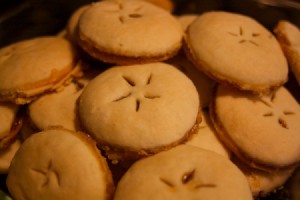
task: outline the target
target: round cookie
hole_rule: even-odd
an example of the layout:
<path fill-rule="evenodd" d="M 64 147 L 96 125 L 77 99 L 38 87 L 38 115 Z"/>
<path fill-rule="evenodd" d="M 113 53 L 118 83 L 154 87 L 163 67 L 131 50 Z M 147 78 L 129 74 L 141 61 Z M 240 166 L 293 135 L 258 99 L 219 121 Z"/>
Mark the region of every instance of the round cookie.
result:
<path fill-rule="evenodd" d="M 197 89 L 199 96 L 199 97 L 201 104 L 201 108 L 205 108 L 208 107 L 211 101 L 213 94 L 213 88 L 215 87 L 216 83 L 216 82 L 207 76 L 201 71 L 196 68 L 184 55 L 180 54 L 169 60 L 167 62 L 175 66 L 189 77 L 193 82 Z"/>
<path fill-rule="evenodd" d="M 234 158 L 233 161 L 245 175 L 248 181 L 253 196 L 256 198 L 268 196 L 271 192 L 275 192 L 276 190 L 281 188 L 291 176 L 294 170 L 294 168 L 285 170 L 279 170 L 271 173 L 264 171 L 252 168 L 239 161 L 238 159 Z"/>
<path fill-rule="evenodd" d="M 175 55 L 182 46 L 183 31 L 178 21 L 168 12 L 146 1 L 134 0 L 117 0 L 115 1 L 103 1 L 92 4 L 80 17 L 78 27 L 79 37 L 78 41 L 81 47 L 92 56 L 104 62 L 120 64 L 133 64 L 158 61 L 163 61 Z"/>
<path fill-rule="evenodd" d="M 82 6 L 78 8 L 78 9 L 74 11 L 70 17 L 66 26 L 66 34 L 67 38 L 71 40 L 73 42 L 77 43 L 76 41 L 78 36 L 77 33 L 77 27 L 79 19 L 82 13 L 84 13 L 90 6 L 90 4 L 88 4 L 83 6 Z"/>
<path fill-rule="evenodd" d="M 211 105 L 210 113 L 214 125 L 220 138 L 229 149 L 241 160 L 245 161 L 250 166 L 266 170 L 274 170 L 295 167 L 300 161 L 300 107 L 298 103 L 286 88 L 281 87 L 269 95 L 262 96 L 251 93 L 245 92 L 223 85 L 219 85 L 217 89 L 215 99 Z"/>
<path fill-rule="evenodd" d="M 99 147 L 106 151 L 111 160 L 121 160 L 134 159 L 168 149 L 186 140 L 196 129 L 200 120 L 199 100 L 197 91 L 191 80 L 173 66 L 165 63 L 151 63 L 138 65 L 122 66 L 113 67 L 103 72 L 89 83 L 84 90 L 79 100 L 79 118 L 84 129 L 97 140 Z"/>
<path fill-rule="evenodd" d="M 7 174 L 8 172 L 9 167 L 12 160 L 15 154 L 20 147 L 21 145 L 21 141 L 17 139 L 13 143 L 9 145 L 9 147 L 3 150 L 0 150 L 0 174 Z"/>
<path fill-rule="evenodd" d="M 186 145 L 180 145 L 170 150 L 162 152 L 144 159 L 140 160 L 133 164 L 121 179 L 116 189 L 114 200 L 137 200 L 141 199 L 148 200 L 152 199 L 161 200 L 169 199 L 176 200 L 188 199 L 209 200 L 221 199 L 224 200 L 250 200 L 252 197 L 249 186 L 244 176 L 238 168 L 228 159 L 216 153 L 202 149 Z"/>
<path fill-rule="evenodd" d="M 36 100 L 29 104 L 27 108 L 27 114 L 29 118 L 29 128 L 32 127 L 32 129 L 40 131 L 52 126 L 61 127 L 71 130 L 76 131 L 80 130 L 80 125 L 77 112 L 77 101 L 83 90 L 90 80 L 91 80 L 103 70 L 95 69 L 91 69 L 86 71 L 83 77 L 79 79 L 74 79 L 72 83 L 67 86 L 61 91 L 44 95 Z"/>
<path fill-rule="evenodd" d="M 68 41 L 62 38 L 48 36 L 50 37 L 40 37 L 22 41 L 12 44 L 0 49 L 0 101 L 6 101 L 8 100 L 13 101 L 18 104 L 22 104 L 29 103 L 38 96 L 45 93 L 54 91 L 61 87 L 75 76 L 81 76 L 81 65 L 77 65 L 78 59 L 73 47 Z"/>
<path fill-rule="evenodd" d="M 202 120 L 196 133 L 192 135 L 190 139 L 184 144 L 189 145 L 190 145 L 212 151 L 221 155 L 227 158 L 230 158 L 230 153 L 224 146 L 219 139 L 218 139 L 213 126 L 210 119 L 208 111 L 202 110 Z"/>
<path fill-rule="evenodd" d="M 252 18 L 243 15 L 226 12 L 219 11 L 215 12 L 208 12 L 201 15 L 195 19 L 191 25 L 187 28 L 184 49 L 189 59 L 200 69 L 208 75 L 220 82 L 230 84 L 243 90 L 249 90 L 258 93 L 263 93 L 282 85 L 287 81 L 288 75 L 288 67 L 287 62 L 278 42 L 272 33 Z"/>
<path fill-rule="evenodd" d="M 10 166 L 7 178 L 7 186 L 12 197 L 17 200 L 25 199 L 62 200 L 72 199 L 77 200 L 87 199 L 91 200 L 108 199 L 112 199 L 113 188 L 112 177 L 105 159 L 100 153 L 96 147 L 95 143 L 90 138 L 84 134 L 79 132 L 73 132 L 62 129 L 51 129 L 35 134 L 30 137 L 25 141 L 17 152 Z"/>
<path fill-rule="evenodd" d="M 283 50 L 285 54 L 289 64 L 290 68 L 297 80 L 299 85 L 300 85 L 300 29 L 295 25 L 287 21 L 283 20 L 279 22 L 274 31 Z"/>
<path fill-rule="evenodd" d="M 0 150 L 3 150 L 9 147 L 11 143 L 13 143 L 22 126 L 22 117 L 21 117 L 19 112 L 20 106 L 10 102 L 0 102 L 0 123 L 1 121 L 0 130 Z"/>

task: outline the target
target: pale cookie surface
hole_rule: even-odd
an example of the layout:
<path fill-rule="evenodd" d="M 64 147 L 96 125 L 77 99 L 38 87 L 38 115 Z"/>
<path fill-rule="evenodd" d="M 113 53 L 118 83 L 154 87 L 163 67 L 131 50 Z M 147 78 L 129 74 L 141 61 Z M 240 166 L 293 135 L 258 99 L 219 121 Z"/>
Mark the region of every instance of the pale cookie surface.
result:
<path fill-rule="evenodd" d="M 280 21 L 277 26 L 276 26 L 274 31 L 289 62 L 291 69 L 291 70 L 294 74 L 297 80 L 299 85 L 300 85 L 300 32 L 299 27 L 287 21 Z"/>
<path fill-rule="evenodd" d="M 288 67 L 286 59 L 275 37 L 267 29 L 251 18 L 246 16 L 221 11 L 219 12 L 208 12 L 199 16 L 189 27 L 186 33 L 186 38 L 185 49 L 188 56 L 198 68 L 203 70 L 204 72 L 220 82 L 228 83 L 245 90 L 249 90 L 260 93 L 265 92 L 274 87 L 278 87 L 287 81 Z"/>
<path fill-rule="evenodd" d="M 211 122 L 210 117 L 207 111 L 202 111 L 202 120 L 200 124 L 197 132 L 191 136 L 191 137 L 185 144 L 194 146 L 196 147 L 205 149 L 210 150 L 223 156 L 227 158 L 230 158 L 230 153 L 224 146 L 219 139 L 216 134 L 213 126 Z"/>
<path fill-rule="evenodd" d="M 222 199 L 223 200 L 251 200 L 252 197 L 249 186 L 244 176 L 238 168 L 228 159 L 213 152 L 186 145 L 181 145 L 172 149 L 138 161 L 128 170 L 122 178 L 117 186 L 114 199 L 117 200 L 138 200 L 143 199 L 147 200 L 153 199 L 160 200 L 169 199 L 178 200 L 187 199 L 210 200 Z"/>
<path fill-rule="evenodd" d="M 290 93 L 283 86 L 270 95 L 264 96 L 256 95 L 238 90 L 231 87 L 220 85 L 217 90 L 215 100 L 211 108 L 211 117 L 219 135 L 229 149 L 235 153 L 238 157 L 254 167 L 270 170 L 271 169 L 285 168 L 294 166 L 300 162 L 300 107 L 298 103 Z"/>
<path fill-rule="evenodd" d="M 86 70 L 84 76 L 79 79 L 76 79 L 61 91 L 44 95 L 38 99 L 28 105 L 27 109 L 27 113 L 29 118 L 29 123 L 36 129 L 40 131 L 52 126 L 62 127 L 71 130 L 76 131 L 80 130 L 80 123 L 78 118 L 77 101 L 83 90 L 90 80 L 99 74 L 103 70 L 95 69 Z"/>
<path fill-rule="evenodd" d="M 107 199 L 111 199 L 111 188 L 112 181 L 110 172 L 105 159 L 97 150 L 93 143 L 82 133 L 77 133 L 59 129 L 46 131 L 34 134 L 23 143 L 13 160 L 9 169 L 7 180 L 7 185 L 10 192 L 14 199 L 19 200 L 41 199 L 46 200 L 66 200 L 70 199 L 77 200 L 87 199 L 92 200 Z"/>
<path fill-rule="evenodd" d="M 141 151 L 169 146 L 180 141 L 188 135 L 192 128 L 196 125 L 199 109 L 199 100 L 197 91 L 191 80 L 173 66 L 165 63 L 152 63 L 150 64 L 123 66 L 113 67 L 103 72 L 89 83 L 84 90 L 80 98 L 79 105 L 79 116 L 83 126 L 100 144 L 108 145 L 112 147 L 119 147 L 126 150 Z"/>
<path fill-rule="evenodd" d="M 166 59 L 177 53 L 182 44 L 183 32 L 181 27 L 176 18 L 166 11 L 148 2 L 137 0 L 131 0 L 121 1 L 103 1 L 94 4 L 87 10 L 81 16 L 79 20 L 79 42 L 83 48 L 91 55 L 103 61 L 121 64 L 134 63 L 146 61 L 161 61 Z"/>
<path fill-rule="evenodd" d="M 20 103 L 27 103 L 26 98 L 42 93 L 49 89 L 53 86 L 58 84 L 62 80 L 70 74 L 75 67 L 77 61 L 76 54 L 70 42 L 62 38 L 54 37 L 40 37 L 19 42 L 0 49 L 0 99 L 16 101 L 18 104 L 18 98 L 24 98 L 25 102 Z"/>
<path fill-rule="evenodd" d="M 167 62 L 175 66 L 189 77 L 193 82 L 197 89 L 199 95 L 199 99 L 201 104 L 201 108 L 205 108 L 208 107 L 212 99 L 213 94 L 213 90 L 216 84 L 216 82 L 201 71 L 194 66 L 184 55 L 180 54 L 169 60 Z"/>

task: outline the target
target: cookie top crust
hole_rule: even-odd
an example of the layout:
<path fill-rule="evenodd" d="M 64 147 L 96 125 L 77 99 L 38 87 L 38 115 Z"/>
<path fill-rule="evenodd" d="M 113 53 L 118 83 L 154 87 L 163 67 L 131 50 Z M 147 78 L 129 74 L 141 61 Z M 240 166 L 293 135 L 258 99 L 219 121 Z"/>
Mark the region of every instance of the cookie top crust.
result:
<path fill-rule="evenodd" d="M 239 200 L 250 200 L 252 197 L 248 184 L 244 176 L 238 168 L 228 159 L 216 153 L 202 149 L 186 145 L 180 145 L 172 149 L 159 153 L 153 156 L 137 161 L 125 174 L 120 181 L 116 189 L 114 200 L 134 200 L 143 199 L 147 200 L 154 199 L 160 200 L 167 199 L 181 200 L 179 199 L 191 199 L 212 200 L 221 198 L 225 200 L 230 200 L 234 199 Z"/>
<path fill-rule="evenodd" d="M 186 34 L 186 51 L 193 63 L 213 78 L 221 82 L 229 83 L 244 90 L 249 90 L 260 93 L 268 91 L 272 88 L 280 86 L 287 81 L 288 69 L 287 62 L 278 42 L 272 33 L 252 18 L 238 14 L 220 11 L 218 12 L 208 12 L 199 16 L 188 28 Z"/>
<path fill-rule="evenodd" d="M 112 183 L 111 175 L 105 159 L 96 148 L 95 144 L 82 133 L 73 132 L 62 129 L 53 129 L 37 133 L 28 138 L 22 145 L 16 154 L 10 166 L 7 181 L 8 188 L 14 199 L 52 199 L 63 200 L 72 199 L 76 200 L 85 199 L 89 199 L 93 200 L 100 199 L 111 199 L 110 187 Z"/>
<path fill-rule="evenodd" d="M 215 102 L 212 105 L 211 113 L 215 126 L 220 137 L 225 143 L 227 147 L 237 155 L 240 159 L 245 161 L 251 166 L 269 170 L 274 169 L 291 167 L 300 162 L 300 111 L 300 106 L 288 90 L 282 87 L 270 95 L 264 96 L 260 96 L 234 89 L 231 87 L 220 85 L 217 90 Z"/>
<path fill-rule="evenodd" d="M 191 80 L 173 66 L 165 63 L 152 63 L 150 64 L 123 66 L 113 67 L 103 72 L 89 83 L 84 90 L 79 100 L 79 116 L 82 124 L 89 134 L 93 135 L 100 144 L 106 144 L 127 149 L 139 150 L 143 150 L 165 146 L 178 141 L 187 135 L 190 130 L 196 124 L 199 110 L 199 100 L 197 91 Z"/>
<path fill-rule="evenodd" d="M 56 37 L 52 37 L 41 37 L 30 39 L 15 43 L 1 49 L 0 50 L 0 95 L 1 99 L 8 100 L 6 99 L 12 100 L 16 99 L 20 95 L 26 97 L 34 96 L 37 93 L 41 93 L 57 84 L 71 73 L 75 69 L 77 61 L 78 61 L 77 54 L 70 42 L 65 39 Z"/>
<path fill-rule="evenodd" d="M 82 14 L 79 20 L 79 40 L 88 44 L 99 51 L 109 54 L 132 57 L 159 57 L 167 54 L 181 47 L 183 35 L 182 29 L 176 18 L 166 11 L 148 2 L 136 0 L 121 1 L 115 0 L 117 1 L 103 1 L 92 4 L 88 10 Z M 85 49 L 85 44 L 81 46 Z"/>

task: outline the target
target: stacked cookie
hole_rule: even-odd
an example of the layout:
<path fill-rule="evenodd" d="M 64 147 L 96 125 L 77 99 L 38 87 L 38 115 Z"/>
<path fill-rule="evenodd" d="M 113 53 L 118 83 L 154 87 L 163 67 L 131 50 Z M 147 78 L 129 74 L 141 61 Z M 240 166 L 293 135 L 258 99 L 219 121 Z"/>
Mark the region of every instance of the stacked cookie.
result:
<path fill-rule="evenodd" d="M 266 195 L 283 185 L 300 163 L 300 106 L 284 85 L 288 79 L 288 63 L 280 45 L 272 33 L 250 17 L 226 12 L 210 12 L 198 15 L 176 17 L 169 12 L 174 8 L 170 1 L 164 2 L 160 8 L 156 1 L 128 0 L 105 0 L 80 7 L 70 18 L 64 36 L 34 38 L 11 45 L 0 50 L 0 96 L 7 126 L 3 131 L 0 149 L 13 149 L 4 174 L 8 172 L 7 186 L 14 199 L 185 199 L 239 199 L 244 200 Z"/>

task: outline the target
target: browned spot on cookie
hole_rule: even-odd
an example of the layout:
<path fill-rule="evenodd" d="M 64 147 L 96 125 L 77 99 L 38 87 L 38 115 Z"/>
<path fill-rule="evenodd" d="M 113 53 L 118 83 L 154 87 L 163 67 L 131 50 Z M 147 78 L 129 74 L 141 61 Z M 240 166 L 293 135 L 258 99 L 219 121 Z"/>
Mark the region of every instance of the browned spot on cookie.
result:
<path fill-rule="evenodd" d="M 133 87 L 137 84 L 136 83 L 128 77 L 123 76 L 123 78 L 127 83 Z"/>
<path fill-rule="evenodd" d="M 291 111 L 284 111 L 284 113 L 283 111 L 284 115 L 295 115 L 295 113 Z"/>
<path fill-rule="evenodd" d="M 147 80 L 147 83 L 145 84 L 149 85 L 151 83 L 152 79 L 152 74 L 150 74 Z"/>
<path fill-rule="evenodd" d="M 242 27 L 240 26 L 239 30 L 239 34 L 242 35 L 243 35 L 244 32 Z"/>
<path fill-rule="evenodd" d="M 240 40 L 239 43 L 243 43 L 247 41 L 243 39 L 244 40 Z"/>
<path fill-rule="evenodd" d="M 217 187 L 216 184 L 199 184 L 195 186 L 194 189 L 199 189 L 204 187 L 207 188 L 213 188 Z"/>
<path fill-rule="evenodd" d="M 194 170 L 187 172 L 182 175 L 181 182 L 184 184 L 188 183 L 190 181 L 194 178 L 195 170 L 194 168 Z"/>
<path fill-rule="evenodd" d="M 281 118 L 280 119 L 279 117 L 278 122 L 283 128 L 288 129 L 288 127 L 286 121 Z"/>
<path fill-rule="evenodd" d="M 263 114 L 263 116 L 268 117 L 273 116 L 273 114 L 274 113 L 271 112 Z"/>
<path fill-rule="evenodd" d="M 261 35 L 258 33 L 252 33 L 252 37 L 257 37 Z"/>
<path fill-rule="evenodd" d="M 169 181 L 163 178 L 160 178 L 160 181 L 164 183 L 166 185 L 173 188 L 174 186 L 174 184 L 173 184 Z"/>
<path fill-rule="evenodd" d="M 137 13 L 132 13 L 134 14 L 129 14 L 129 17 L 132 18 L 138 18 L 142 17 L 142 15 Z"/>
<path fill-rule="evenodd" d="M 160 96 L 150 95 L 145 95 L 144 97 L 148 99 L 153 99 L 160 98 Z"/>
<path fill-rule="evenodd" d="M 132 93 L 128 93 L 128 94 L 121 96 L 118 98 L 112 101 L 115 102 L 120 101 L 130 96 L 131 94 Z"/>
<path fill-rule="evenodd" d="M 119 16 L 119 20 L 123 25 L 125 22 L 125 18 L 123 16 Z"/>
<path fill-rule="evenodd" d="M 136 112 L 138 112 L 140 108 L 140 103 L 141 103 L 139 99 L 137 99 L 136 102 Z"/>

